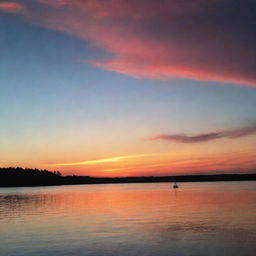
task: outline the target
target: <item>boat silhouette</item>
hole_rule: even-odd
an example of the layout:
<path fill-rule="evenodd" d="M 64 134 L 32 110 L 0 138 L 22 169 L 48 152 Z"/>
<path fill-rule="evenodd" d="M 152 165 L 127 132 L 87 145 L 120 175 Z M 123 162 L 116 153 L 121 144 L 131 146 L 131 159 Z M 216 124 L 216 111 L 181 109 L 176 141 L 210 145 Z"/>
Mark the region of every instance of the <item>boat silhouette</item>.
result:
<path fill-rule="evenodd" d="M 176 181 L 173 186 L 174 189 L 180 188 L 179 187 L 176 183 Z"/>

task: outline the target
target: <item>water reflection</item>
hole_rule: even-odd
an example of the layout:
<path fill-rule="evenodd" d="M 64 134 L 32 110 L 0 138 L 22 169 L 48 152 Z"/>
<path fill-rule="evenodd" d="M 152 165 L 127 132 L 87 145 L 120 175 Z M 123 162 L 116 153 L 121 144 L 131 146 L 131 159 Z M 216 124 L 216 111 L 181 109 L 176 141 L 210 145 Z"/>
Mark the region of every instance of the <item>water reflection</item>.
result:
<path fill-rule="evenodd" d="M 207 255 L 226 255 L 225 250 L 234 251 L 235 255 L 254 255 L 256 235 L 256 207 L 255 203 L 256 195 L 255 182 L 244 183 L 200 184 L 182 184 L 182 189 L 175 191 L 171 190 L 169 184 L 138 184 L 67 186 L 47 188 L 0 189 L 0 226 L 2 233 L 0 244 L 4 245 L 3 255 L 71 255 L 115 255 L 177 255 L 176 249 L 182 255 L 200 255 L 211 249 Z"/>

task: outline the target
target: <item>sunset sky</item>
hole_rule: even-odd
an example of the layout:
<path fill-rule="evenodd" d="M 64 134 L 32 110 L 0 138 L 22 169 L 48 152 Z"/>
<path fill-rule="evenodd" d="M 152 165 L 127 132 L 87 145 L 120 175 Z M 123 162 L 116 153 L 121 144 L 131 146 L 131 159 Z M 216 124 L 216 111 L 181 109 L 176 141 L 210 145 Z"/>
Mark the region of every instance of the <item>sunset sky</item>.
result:
<path fill-rule="evenodd" d="M 212 173 L 255 173 L 256 160 L 256 1 L 252 0 L 78 0 L 19 0 L 13 1 L 0 1 L 0 167 L 16 166 L 59 170 L 63 175 L 70 174 L 97 176 L 146 176 Z"/>

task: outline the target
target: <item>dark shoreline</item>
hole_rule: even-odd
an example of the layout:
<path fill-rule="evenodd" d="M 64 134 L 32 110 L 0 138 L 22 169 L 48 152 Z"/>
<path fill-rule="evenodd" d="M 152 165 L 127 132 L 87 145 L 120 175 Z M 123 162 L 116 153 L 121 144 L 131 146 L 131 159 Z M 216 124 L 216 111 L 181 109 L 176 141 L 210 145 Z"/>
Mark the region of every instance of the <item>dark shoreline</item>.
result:
<path fill-rule="evenodd" d="M 172 182 L 207 182 L 230 181 L 256 181 L 256 174 L 223 174 L 219 175 L 193 175 L 171 176 L 157 176 L 135 177 L 124 177 L 102 178 L 91 177 L 77 176 L 62 176 L 63 181 L 63 185 L 87 184 L 105 184 L 128 183 L 149 183 Z"/>
<path fill-rule="evenodd" d="M 248 174 L 225 174 L 203 175 L 192 175 L 170 176 L 154 176 L 132 177 L 115 177 L 111 178 L 83 176 L 63 176 L 58 172 L 52 172 L 45 170 L 31 169 L 15 168 L 12 167 L 8 168 L 0 168 L 0 187 L 11 187 L 44 186 L 69 185 L 96 184 L 107 184 L 130 183 L 146 183 L 169 182 L 207 182 L 230 181 L 256 181 L 256 173 Z"/>

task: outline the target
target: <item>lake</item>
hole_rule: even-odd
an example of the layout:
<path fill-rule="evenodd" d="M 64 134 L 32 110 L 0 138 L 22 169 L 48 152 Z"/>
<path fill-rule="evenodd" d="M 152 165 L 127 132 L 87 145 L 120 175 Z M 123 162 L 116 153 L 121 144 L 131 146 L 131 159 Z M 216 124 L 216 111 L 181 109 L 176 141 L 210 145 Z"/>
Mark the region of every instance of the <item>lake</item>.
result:
<path fill-rule="evenodd" d="M 65 255 L 86 256 L 106 256 L 110 255 L 121 256 L 135 255 L 144 256 L 173 256 L 220 256 L 224 255 L 243 256 L 254 256 L 256 251 L 256 182 L 252 181 L 248 182 L 237 182 L 180 183 L 180 189 L 174 190 L 171 183 L 84 185 L 61 186 L 47 187 L 0 188 L 0 256 L 61 256 Z"/>

